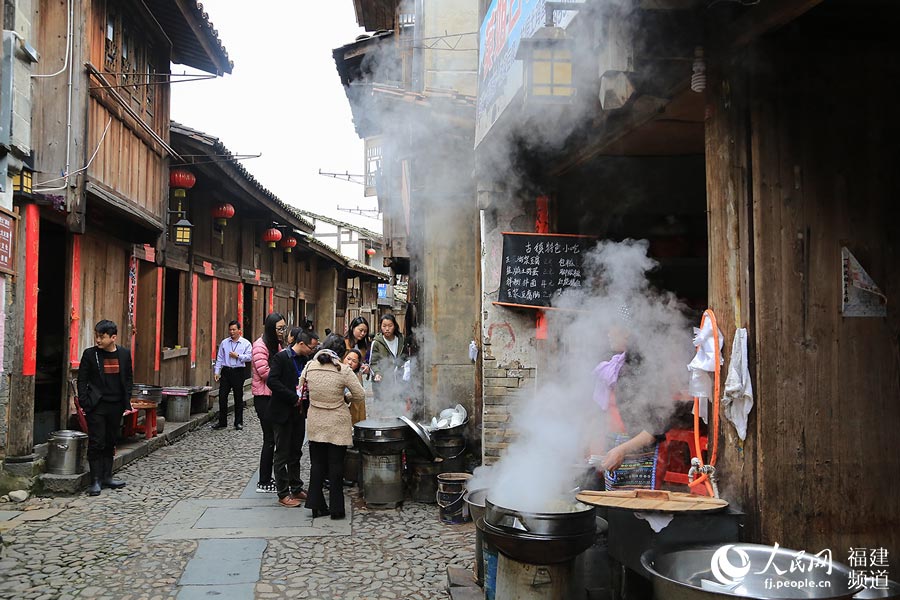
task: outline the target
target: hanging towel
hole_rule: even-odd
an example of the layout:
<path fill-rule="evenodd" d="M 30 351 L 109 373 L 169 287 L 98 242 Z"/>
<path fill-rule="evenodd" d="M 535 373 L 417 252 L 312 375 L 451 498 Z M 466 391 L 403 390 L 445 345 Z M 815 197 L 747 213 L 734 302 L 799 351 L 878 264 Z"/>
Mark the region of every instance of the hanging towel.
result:
<path fill-rule="evenodd" d="M 699 406 L 700 417 L 708 424 L 708 400 L 713 394 L 713 379 L 712 374 L 715 370 L 717 359 L 719 365 L 724 363 L 721 353 L 723 345 L 723 337 L 722 332 L 718 330 L 718 348 L 715 348 L 712 323 L 711 319 L 705 319 L 701 329 L 694 328 L 694 337 L 693 342 L 697 349 L 694 357 L 687 367 L 691 374 L 689 388 L 690 395 L 701 399 Z"/>
<path fill-rule="evenodd" d="M 752 384 L 748 368 L 747 343 L 747 330 L 742 328 L 736 330 L 732 350 L 731 359 L 725 384 L 722 401 L 725 417 L 733 423 L 740 438 L 743 442 L 746 438 L 748 416 L 753 406 L 753 395 Z"/>
<path fill-rule="evenodd" d="M 608 409 L 610 402 L 610 395 L 618 379 L 619 373 L 624 363 L 626 357 L 626 353 L 622 352 L 611 357 L 610 360 L 601 362 L 594 368 L 592 372 L 595 378 L 595 383 L 593 396 L 593 400 L 604 410 Z"/>

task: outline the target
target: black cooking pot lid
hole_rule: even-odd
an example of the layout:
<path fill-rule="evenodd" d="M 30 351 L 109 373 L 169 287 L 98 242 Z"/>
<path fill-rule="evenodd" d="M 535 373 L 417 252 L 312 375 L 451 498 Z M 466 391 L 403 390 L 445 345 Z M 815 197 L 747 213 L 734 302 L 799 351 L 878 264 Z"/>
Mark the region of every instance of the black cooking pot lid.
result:
<path fill-rule="evenodd" d="M 433 445 L 430 437 L 427 431 L 418 424 L 403 415 L 398 418 L 405 423 L 416 435 L 421 442 L 420 447 L 423 447 L 426 452 L 426 457 L 432 460 L 438 457 L 438 455 Z"/>

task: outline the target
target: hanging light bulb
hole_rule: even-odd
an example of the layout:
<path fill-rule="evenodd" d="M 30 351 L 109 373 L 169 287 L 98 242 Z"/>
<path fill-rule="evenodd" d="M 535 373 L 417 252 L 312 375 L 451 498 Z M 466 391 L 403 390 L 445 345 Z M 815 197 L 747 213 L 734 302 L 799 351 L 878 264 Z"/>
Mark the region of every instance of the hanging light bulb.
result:
<path fill-rule="evenodd" d="M 704 52 L 702 47 L 699 46 L 695 48 L 694 56 L 695 56 L 692 67 L 693 75 L 692 73 L 690 87 L 693 92 L 702 93 L 706 88 L 706 63 L 704 57 Z"/>

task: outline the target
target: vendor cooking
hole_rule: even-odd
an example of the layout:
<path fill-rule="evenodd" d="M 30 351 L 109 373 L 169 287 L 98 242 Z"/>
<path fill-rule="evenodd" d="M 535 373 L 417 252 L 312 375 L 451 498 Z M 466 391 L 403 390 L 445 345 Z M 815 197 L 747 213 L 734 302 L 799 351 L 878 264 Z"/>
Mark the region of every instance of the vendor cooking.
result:
<path fill-rule="evenodd" d="M 602 462 L 606 489 L 656 489 L 660 443 L 665 439 L 665 432 L 675 421 L 684 418 L 684 407 L 673 406 L 672 417 L 665 423 L 652 423 L 653 417 L 648 415 L 648 403 L 641 396 L 641 378 L 657 376 L 638 352 L 628 349 L 633 346 L 631 338 L 632 315 L 628 306 L 623 305 L 619 310 L 617 322 L 611 327 L 608 336 L 612 357 L 598 364 L 593 370 L 594 380 L 594 401 L 605 415 L 606 425 L 603 429 L 608 433 L 607 450 Z"/>

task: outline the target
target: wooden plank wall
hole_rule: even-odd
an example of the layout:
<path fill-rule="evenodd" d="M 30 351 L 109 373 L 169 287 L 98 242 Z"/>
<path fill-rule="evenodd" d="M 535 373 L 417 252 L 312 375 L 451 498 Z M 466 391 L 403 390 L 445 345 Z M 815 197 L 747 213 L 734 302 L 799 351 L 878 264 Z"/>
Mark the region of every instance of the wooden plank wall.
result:
<path fill-rule="evenodd" d="M 842 554 L 849 547 L 887 548 L 893 556 L 900 550 L 900 455 L 896 448 L 900 411 L 900 364 L 897 341 L 900 330 L 896 299 L 900 298 L 900 258 L 895 231 L 897 191 L 896 143 L 889 133 L 894 120 L 893 85 L 900 75 L 897 47 L 863 40 L 805 39 L 801 28 L 769 41 L 761 50 L 761 63 L 771 67 L 756 73 L 751 118 L 754 275 L 756 284 L 757 406 L 760 527 L 763 541 L 813 551 L 829 547 Z M 888 298 L 888 318 L 843 318 L 841 314 L 841 246 L 849 247 Z"/>
<path fill-rule="evenodd" d="M 127 285 L 131 246 L 105 235 L 85 234 L 82 239 L 81 258 L 82 270 L 80 275 L 82 279 L 82 321 L 80 347 L 81 351 L 94 344 L 93 337 L 93 327 L 100 319 L 109 319 L 117 323 L 119 342 L 127 346 L 131 343 L 126 325 L 127 307 Z"/>
<path fill-rule="evenodd" d="M 710 68 L 707 98 L 706 142 L 708 229 L 709 306 L 714 312 L 725 339 L 724 354 L 726 365 L 730 363 L 731 344 L 736 328 L 747 328 L 749 333 L 748 348 L 751 357 L 755 357 L 753 304 L 749 237 L 752 230 L 750 184 L 747 74 L 740 64 L 748 58 L 744 55 L 734 58 L 729 64 Z M 758 415 L 758 408 L 749 415 L 747 437 L 742 443 L 733 426 L 723 419 L 720 434 L 718 469 L 721 495 L 747 514 L 744 533 L 747 539 L 758 539 L 759 533 L 756 454 Z"/>
<path fill-rule="evenodd" d="M 158 277 L 157 268 L 154 263 L 141 260 L 138 264 L 138 284 L 135 317 L 134 375 L 135 381 L 141 383 L 152 385 L 158 385 L 158 374 L 155 370 L 156 355 L 157 321 L 157 285 Z"/>
<path fill-rule="evenodd" d="M 212 277 L 201 274 L 198 276 L 197 305 L 197 336 L 196 340 L 197 348 L 195 369 L 191 379 L 192 385 L 210 385 L 213 379 L 212 361 L 210 357 L 210 349 L 215 335 L 212 331 Z"/>

